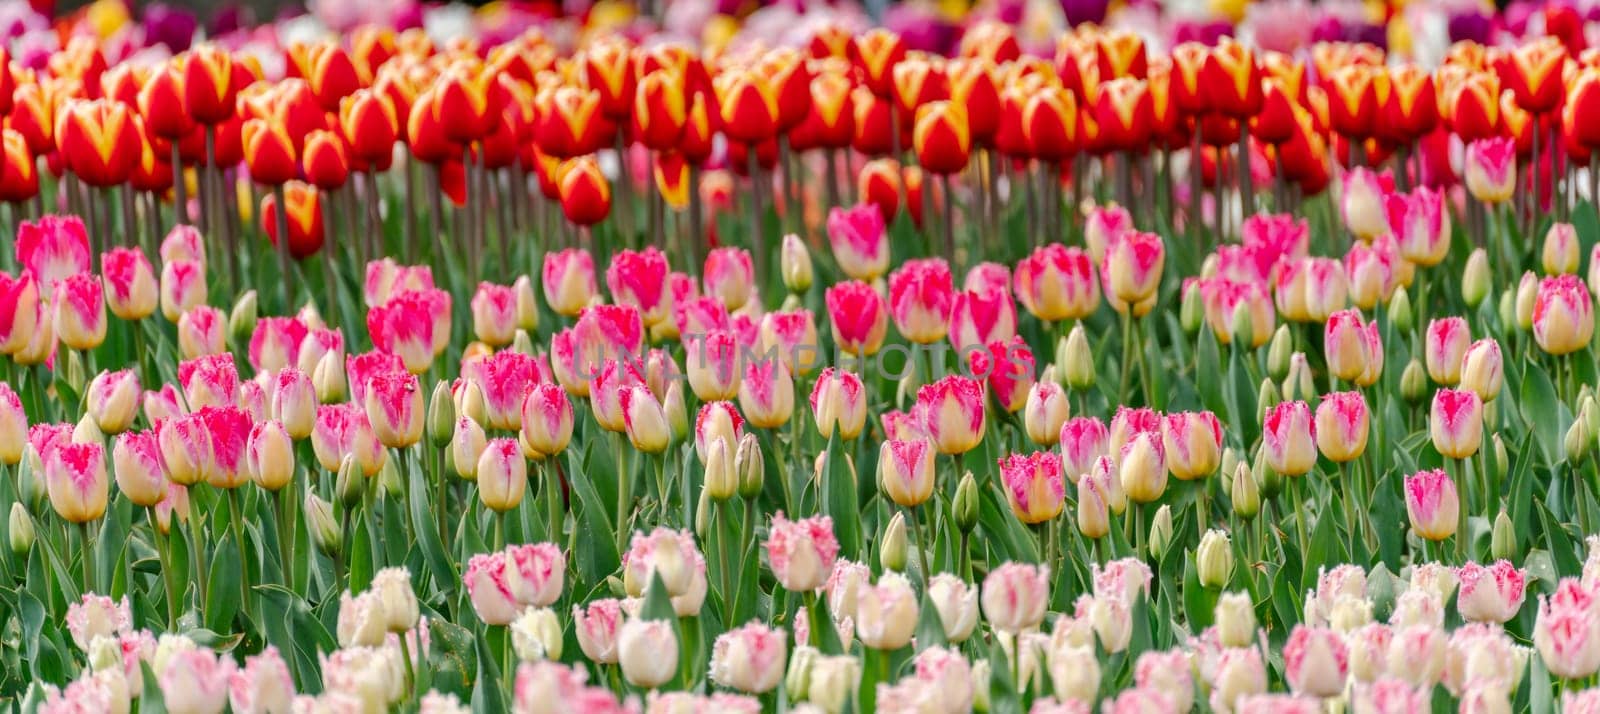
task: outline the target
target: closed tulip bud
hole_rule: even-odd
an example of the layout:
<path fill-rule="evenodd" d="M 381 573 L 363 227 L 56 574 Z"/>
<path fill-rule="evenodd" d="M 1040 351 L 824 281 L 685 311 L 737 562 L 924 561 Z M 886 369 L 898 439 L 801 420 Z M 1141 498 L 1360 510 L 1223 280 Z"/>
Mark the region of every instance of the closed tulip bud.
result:
<path fill-rule="evenodd" d="M 1492 473 L 1497 481 L 1504 479 L 1507 474 L 1509 465 L 1507 450 L 1499 434 L 1495 433 L 1492 438 L 1492 456 L 1491 463 Z"/>
<path fill-rule="evenodd" d="M 100 431 L 112 435 L 120 434 L 130 426 L 138 410 L 141 391 L 138 376 L 131 370 L 123 370 L 115 372 L 101 372 L 90 383 L 86 397 L 88 414 L 92 416 Z"/>
<path fill-rule="evenodd" d="M 255 331 L 259 317 L 258 298 L 256 290 L 246 290 L 235 302 L 229 313 L 228 324 L 230 339 L 235 342 L 241 342 L 248 341 Z"/>
<path fill-rule="evenodd" d="M 1600 404 L 1592 394 L 1586 395 L 1581 393 L 1578 402 L 1578 414 L 1589 426 L 1591 433 L 1600 433 Z"/>
<path fill-rule="evenodd" d="M 879 488 L 897 504 L 910 508 L 925 502 L 931 495 L 935 481 L 934 450 L 927 441 L 918 439 L 904 441 L 898 440 L 885 440 L 880 447 L 878 474 Z"/>
<path fill-rule="evenodd" d="M 1191 335 L 1196 334 L 1205 322 L 1204 304 L 1198 284 L 1192 284 L 1184 291 L 1180 306 L 1180 325 L 1184 332 Z"/>
<path fill-rule="evenodd" d="M 715 501 L 720 502 L 727 500 L 736 494 L 739 485 L 734 463 L 736 458 L 725 438 L 715 438 L 706 448 L 704 460 L 705 473 L 704 488 Z"/>
<path fill-rule="evenodd" d="M 902 512 L 896 512 L 891 519 L 884 532 L 879 543 L 879 563 L 886 571 L 903 572 L 906 566 L 908 547 L 905 522 Z M 926 570 L 928 564 L 923 564 L 922 568 Z"/>
<path fill-rule="evenodd" d="M 338 352 L 328 352 L 318 363 L 313 373 L 312 379 L 318 402 L 325 404 L 333 404 L 343 400 L 346 393 L 345 355 Z"/>
<path fill-rule="evenodd" d="M 1268 373 L 1272 378 L 1281 380 L 1288 374 L 1291 362 L 1290 358 L 1294 351 L 1294 343 L 1293 336 L 1287 325 L 1279 325 L 1269 346 L 1268 361 Z"/>
<path fill-rule="evenodd" d="M 365 486 L 365 478 L 354 454 L 347 454 L 341 460 L 336 476 L 334 494 L 340 503 L 346 507 L 352 507 L 360 502 Z"/>
<path fill-rule="evenodd" d="M 1418 536 L 1431 541 L 1442 541 L 1456 534 L 1461 505 L 1456 487 L 1449 475 L 1441 468 L 1419 472 L 1406 477 L 1404 481 L 1405 501 L 1411 526 Z"/>
<path fill-rule="evenodd" d="M 8 524 L 8 540 L 12 553 L 21 558 L 25 558 L 35 540 L 35 531 L 32 518 L 20 502 L 14 502 L 10 510 Z"/>
<path fill-rule="evenodd" d="M 976 525 L 978 518 L 978 493 L 976 483 L 970 470 L 964 474 L 958 485 L 952 506 L 952 517 L 960 531 L 964 533 L 970 533 Z"/>
<path fill-rule="evenodd" d="M 667 419 L 673 441 L 680 442 L 688 437 L 689 431 L 688 419 L 682 382 L 674 381 L 668 385 L 662 404 L 663 410 Z"/>
<path fill-rule="evenodd" d="M 1564 444 L 1564 451 L 1567 462 L 1573 466 L 1581 465 L 1588 454 L 1592 435 L 1588 428 L 1585 420 L 1581 418 L 1573 422 L 1565 433 Z"/>
<path fill-rule="evenodd" d="M 86 376 L 86 365 L 81 354 L 75 350 L 68 353 L 65 368 L 65 379 L 68 385 L 73 391 L 81 393 L 85 386 Z"/>
<path fill-rule="evenodd" d="M 1267 464 L 1263 450 L 1258 452 L 1256 460 L 1252 466 L 1253 479 L 1260 489 L 1262 497 L 1269 500 L 1279 495 L 1282 491 L 1284 484 L 1283 475 L 1274 470 Z"/>
<path fill-rule="evenodd" d="M 1540 289 L 1540 281 L 1532 271 L 1525 271 L 1519 281 L 1514 300 L 1514 314 L 1515 324 L 1523 330 L 1531 329 L 1534 323 L 1534 309 Z"/>
<path fill-rule="evenodd" d="M 1471 341 L 1470 331 L 1464 318 L 1457 316 L 1433 320 L 1429 323 L 1425 339 L 1425 361 L 1430 377 L 1434 382 L 1448 386 L 1456 385 L 1460 380 L 1460 372 L 1463 358 Z"/>
<path fill-rule="evenodd" d="M 313 543 L 326 555 L 335 556 L 340 552 L 342 545 L 342 529 L 334 516 L 330 505 L 313 493 L 307 493 L 304 505 L 306 524 Z"/>
<path fill-rule="evenodd" d="M 527 465 L 520 445 L 516 439 L 498 438 L 490 441 L 480 456 L 477 471 L 480 499 L 486 507 L 499 512 L 509 511 L 521 503 L 526 489 Z"/>
<path fill-rule="evenodd" d="M 1469 345 L 1462 358 L 1460 381 L 1461 388 L 1476 393 L 1484 403 L 1492 401 L 1497 397 L 1503 386 L 1504 378 L 1501 350 L 1497 341 L 1492 338 L 1484 338 Z"/>
<path fill-rule="evenodd" d="M 1401 286 L 1396 289 L 1387 306 L 1387 314 L 1397 330 L 1402 333 L 1409 332 L 1412 326 L 1413 312 L 1409 294 L 1405 287 Z"/>
<path fill-rule="evenodd" d="M 1492 285 L 1492 274 L 1489 267 L 1486 251 L 1482 248 L 1477 248 L 1469 255 L 1463 272 L 1461 286 L 1463 300 L 1469 308 L 1476 309 L 1491 291 Z"/>
<path fill-rule="evenodd" d="M 1406 401 L 1414 404 L 1418 402 L 1425 396 L 1428 384 L 1427 374 L 1422 362 L 1413 358 L 1402 373 L 1400 387 L 1402 396 Z"/>
<path fill-rule="evenodd" d="M 1061 428 L 1069 416 L 1070 408 L 1066 394 L 1060 385 L 1051 379 L 1042 379 L 1030 389 L 1024 411 L 1024 424 L 1030 440 L 1037 445 L 1047 447 L 1054 446 L 1059 440 Z"/>
<path fill-rule="evenodd" d="M 1259 412 L 1265 414 L 1282 402 L 1285 394 L 1295 397 L 1300 397 L 1297 387 L 1298 380 L 1286 379 L 1281 392 L 1275 383 L 1269 378 L 1264 378 L 1258 393 L 1257 407 Z"/>
<path fill-rule="evenodd" d="M 1157 511 L 1152 521 L 1149 536 L 1149 543 L 1150 555 L 1158 561 L 1161 560 L 1170 547 L 1174 534 L 1174 526 L 1170 506 L 1163 504 Z"/>
<path fill-rule="evenodd" d="M 1492 557 L 1498 560 L 1515 560 L 1520 556 L 1514 524 L 1503 509 L 1497 516 L 1493 524 L 1491 535 L 1491 551 Z"/>
<path fill-rule="evenodd" d="M 1483 405 L 1477 394 L 1465 390 L 1441 389 L 1435 393 L 1430 414 L 1430 436 L 1437 451 L 1447 458 L 1464 459 L 1476 453 L 1481 445 L 1483 428 Z"/>
<path fill-rule="evenodd" d="M 454 465 L 453 471 L 464 480 L 476 481 L 478 461 L 487 445 L 487 437 L 482 427 L 472 420 L 463 417 L 457 420 L 452 429 L 452 438 L 445 451 Z"/>
<path fill-rule="evenodd" d="M 625 679 L 632 685 L 644 689 L 653 689 L 667 682 L 678 670 L 679 647 L 673 625 L 670 621 L 631 619 L 620 628 L 618 635 L 619 662 Z"/>
<path fill-rule="evenodd" d="M 527 331 L 519 328 L 514 333 L 509 350 L 523 355 L 534 356 L 536 353 L 532 338 Z"/>
<path fill-rule="evenodd" d="M 764 460 L 759 441 L 753 433 L 742 434 L 739 439 L 734 461 L 734 468 L 738 481 L 738 492 L 741 497 L 749 500 L 757 498 L 761 493 L 764 483 Z"/>
<path fill-rule="evenodd" d="M 670 443 L 671 433 L 663 408 L 645 386 L 634 386 L 620 389 L 618 396 L 626 432 L 633 447 L 645 453 L 656 454 L 662 453 Z"/>
<path fill-rule="evenodd" d="M 92 414 L 85 413 L 75 425 L 70 440 L 73 443 L 86 444 L 90 443 L 101 444 L 105 441 L 106 435 L 99 428 Z"/>
<path fill-rule="evenodd" d="M 1249 464 L 1240 462 L 1232 473 L 1229 493 L 1234 513 L 1247 521 L 1253 518 L 1260 510 L 1260 489 Z"/>
<path fill-rule="evenodd" d="M 813 282 L 813 268 L 809 252 L 802 240 L 795 234 L 784 235 L 782 243 L 780 264 L 784 284 L 791 293 L 798 294 L 806 292 Z"/>
<path fill-rule="evenodd" d="M 252 429 L 246 448 L 247 467 L 252 480 L 268 491 L 277 491 L 291 483 L 295 469 L 294 444 L 282 423 L 275 420 L 269 420 L 255 425 Z"/>
<path fill-rule="evenodd" d="M 1198 580 L 1203 587 L 1212 588 L 1221 588 L 1232 578 L 1234 563 L 1234 555 L 1230 540 L 1226 532 L 1218 529 L 1210 529 L 1203 535 L 1196 552 L 1196 568 Z"/>
<path fill-rule="evenodd" d="M 1077 524 L 1080 534 L 1091 540 L 1103 537 L 1109 532 L 1109 522 L 1110 512 L 1107 498 L 1100 480 L 1092 478 L 1081 478 L 1078 485 Z"/>
<path fill-rule="evenodd" d="M 1244 592 L 1230 592 L 1222 594 L 1218 599 L 1214 611 L 1214 617 L 1218 639 L 1221 645 L 1226 648 L 1250 647 L 1256 640 L 1256 620 L 1254 607 L 1249 594 Z"/>
<path fill-rule="evenodd" d="M 427 437 L 436 446 L 443 446 L 450 443 L 454 433 L 455 411 L 449 383 L 441 380 L 435 387 L 429 401 L 427 416 Z"/>
<path fill-rule="evenodd" d="M 1286 476 L 1299 476 L 1309 472 L 1315 463 L 1317 455 L 1313 432 L 1314 426 L 1309 407 L 1303 402 L 1295 401 L 1280 404 L 1267 411 L 1263 426 L 1263 450 L 1267 463 L 1274 471 Z"/>
<path fill-rule="evenodd" d="M 1316 409 L 1315 433 L 1318 446 L 1323 456 L 1337 463 L 1345 463 L 1360 457 L 1366 447 L 1369 428 L 1369 411 L 1363 395 L 1358 391 L 1327 394 Z"/>
<path fill-rule="evenodd" d="M 1065 346 L 1065 360 L 1058 359 L 1057 363 L 1062 365 L 1064 379 L 1070 387 L 1080 390 L 1086 389 L 1094 385 L 1096 377 L 1093 357 L 1084 327 L 1080 324 L 1074 326 L 1067 336 Z"/>
<path fill-rule="evenodd" d="M 1541 264 L 1545 275 L 1576 274 L 1580 261 L 1580 248 L 1576 230 L 1571 223 L 1556 222 L 1551 225 L 1544 238 L 1541 254 Z"/>

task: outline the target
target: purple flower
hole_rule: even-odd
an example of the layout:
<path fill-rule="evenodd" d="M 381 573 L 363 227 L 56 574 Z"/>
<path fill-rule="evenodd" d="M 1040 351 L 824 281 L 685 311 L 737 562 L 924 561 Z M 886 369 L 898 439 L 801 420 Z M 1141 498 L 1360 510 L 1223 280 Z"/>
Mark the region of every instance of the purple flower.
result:
<path fill-rule="evenodd" d="M 162 3 L 153 3 L 145 8 L 142 19 L 142 23 L 147 44 L 162 44 L 175 53 L 182 52 L 189 48 L 198 26 L 198 20 L 191 12 Z"/>

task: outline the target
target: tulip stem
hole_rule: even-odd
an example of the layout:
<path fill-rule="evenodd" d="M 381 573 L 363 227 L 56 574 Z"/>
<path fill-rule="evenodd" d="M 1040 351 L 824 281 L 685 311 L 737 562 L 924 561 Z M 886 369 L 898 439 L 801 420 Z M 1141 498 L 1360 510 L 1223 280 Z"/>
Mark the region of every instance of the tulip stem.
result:
<path fill-rule="evenodd" d="M 951 188 L 950 176 L 946 174 L 940 174 L 940 181 L 944 198 L 944 230 L 947 255 L 951 265 L 957 265 L 954 228 L 955 215 L 954 198 Z"/>
<path fill-rule="evenodd" d="M 171 158 L 170 162 L 173 180 L 174 202 L 174 210 L 176 225 L 189 225 L 189 219 L 186 193 L 187 189 L 183 163 L 180 150 L 180 142 L 174 140 L 171 144 Z"/>
<path fill-rule="evenodd" d="M 406 692 L 419 702 L 421 698 L 420 687 L 420 683 L 417 677 L 407 638 L 408 632 L 401 632 L 398 636 L 405 672 Z"/>
<path fill-rule="evenodd" d="M 615 523 L 618 553 L 622 553 L 628 538 L 628 522 L 631 510 L 631 500 L 632 472 L 624 466 L 623 436 L 619 433 L 612 432 L 614 461 L 618 482 L 617 518 Z"/>
<path fill-rule="evenodd" d="M 251 618 L 250 605 L 250 577 L 245 540 L 246 536 L 243 524 L 240 501 L 237 488 L 228 489 L 229 513 L 236 542 L 236 547 L 239 561 L 241 592 L 241 610 L 247 618 Z"/>
<path fill-rule="evenodd" d="M 1296 507 L 1294 514 L 1300 551 L 1300 559 L 1303 564 L 1309 551 L 1306 525 L 1305 490 L 1309 487 L 1302 477 L 1290 477 L 1285 479 L 1285 487 L 1293 492 Z"/>
<path fill-rule="evenodd" d="M 189 510 L 190 512 L 188 525 L 191 543 L 191 555 L 195 581 L 197 588 L 196 615 L 202 614 L 206 595 L 207 570 L 202 535 L 199 503 L 195 491 L 196 486 L 190 486 Z M 202 623 L 205 618 L 201 617 Z"/>
<path fill-rule="evenodd" d="M 1120 382 L 1118 392 L 1118 404 L 1123 405 L 1127 404 L 1128 388 L 1130 383 L 1131 369 L 1130 359 L 1132 354 L 1132 305 L 1128 305 L 1126 310 L 1121 312 L 1122 350 L 1120 376 Z"/>
<path fill-rule="evenodd" d="M 1468 562 L 1470 556 L 1469 537 L 1469 515 L 1471 511 L 1468 500 L 1465 496 L 1466 490 L 1462 461 L 1459 457 L 1452 459 L 1459 493 L 1464 495 L 1458 499 L 1460 503 L 1458 510 L 1458 524 L 1456 536 L 1457 556 L 1459 563 L 1463 565 Z"/>
<path fill-rule="evenodd" d="M 82 550 L 82 566 L 84 587 L 82 591 L 86 594 L 94 592 L 95 586 L 92 541 L 88 522 L 81 522 L 77 524 L 81 540 Z"/>
<path fill-rule="evenodd" d="M 921 560 L 921 568 L 923 576 L 924 587 L 931 583 L 934 572 L 933 562 L 929 556 L 927 544 L 923 537 L 917 507 L 906 508 L 910 516 L 913 538 L 916 542 Z"/>
<path fill-rule="evenodd" d="M 285 190 L 283 184 L 276 184 L 272 187 L 275 203 L 275 215 L 276 229 L 279 239 L 276 243 L 276 249 L 280 273 L 279 277 L 282 288 L 285 315 L 293 311 L 294 291 L 289 255 L 289 245 L 288 208 Z"/>
<path fill-rule="evenodd" d="M 751 183 L 751 199 L 752 221 L 750 227 L 751 246 L 755 257 L 754 266 L 754 279 L 758 293 L 765 284 L 768 260 L 770 256 L 765 252 L 764 228 L 762 224 L 764 211 L 763 192 L 770 191 L 770 183 L 764 185 L 761 179 L 757 146 L 752 144 L 747 147 L 747 165 L 748 177 Z"/>

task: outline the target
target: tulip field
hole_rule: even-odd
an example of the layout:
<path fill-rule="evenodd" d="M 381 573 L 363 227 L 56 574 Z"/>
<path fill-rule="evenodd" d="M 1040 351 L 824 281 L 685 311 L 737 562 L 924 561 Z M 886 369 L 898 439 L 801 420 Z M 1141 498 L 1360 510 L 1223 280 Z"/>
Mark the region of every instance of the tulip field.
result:
<path fill-rule="evenodd" d="M 1600 72 L 1600 14 L 1568 3 L 1261 3 L 907 2 L 878 13 L 850 2 L 494 3 L 484 7 L 319 0 L 275 18 L 100 0 L 68 13 L 46 0 L 0 4 L 0 610 L 0 711 L 149 713 L 542 712 L 1600 713 L 1600 377 L 1594 315 L 1600 286 Z"/>

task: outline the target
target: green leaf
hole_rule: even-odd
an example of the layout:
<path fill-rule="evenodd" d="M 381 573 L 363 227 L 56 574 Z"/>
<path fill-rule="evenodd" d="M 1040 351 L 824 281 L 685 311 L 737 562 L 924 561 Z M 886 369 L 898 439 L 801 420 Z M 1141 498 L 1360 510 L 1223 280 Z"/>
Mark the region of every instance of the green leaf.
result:
<path fill-rule="evenodd" d="M 1193 554 L 1185 552 L 1185 560 L 1182 597 L 1184 612 L 1191 631 L 1198 632 L 1206 628 L 1212 623 L 1219 592 L 1205 587 L 1199 582 Z"/>
<path fill-rule="evenodd" d="M 229 632 L 233 630 L 232 622 L 240 607 L 241 567 L 236 554 L 236 547 L 232 542 L 236 535 L 228 532 L 219 542 L 207 581 L 205 614 L 207 628 L 219 632 Z"/>
<path fill-rule="evenodd" d="M 928 597 L 925 588 L 919 615 L 919 621 L 914 634 L 917 652 L 931 647 L 944 647 L 948 641 L 940 616 L 932 600 Z"/>
<path fill-rule="evenodd" d="M 167 710 L 161 689 L 149 662 L 141 661 L 140 666 L 142 681 L 142 690 L 139 699 L 138 711 L 142 714 L 166 714 Z"/>
<path fill-rule="evenodd" d="M 349 554 L 348 587 L 352 592 L 363 592 L 370 583 L 376 569 L 370 530 L 366 526 L 365 520 L 374 516 L 369 512 L 359 511 L 349 524 Z"/>
<path fill-rule="evenodd" d="M 428 568 L 436 587 L 448 601 L 452 599 L 459 580 L 459 576 L 439 537 L 439 527 L 431 507 L 432 503 L 426 492 L 426 479 L 415 477 L 408 479 L 408 492 L 407 501 L 414 533 L 418 540 Z M 446 478 L 442 472 L 435 477 Z"/>
<path fill-rule="evenodd" d="M 1559 401 L 1550 378 L 1542 368 L 1530 363 L 1526 370 L 1521 384 L 1519 403 L 1523 418 L 1536 438 L 1546 464 L 1558 463 L 1563 451 L 1564 428 L 1560 415 Z"/>
<path fill-rule="evenodd" d="M 823 487 L 827 493 L 824 502 L 824 513 L 832 517 L 835 531 L 842 552 L 848 554 L 854 559 L 859 559 L 861 554 L 861 523 L 856 486 L 836 433 L 828 442 L 827 449 L 828 456 L 823 475 Z"/>
<path fill-rule="evenodd" d="M 651 580 L 644 593 L 644 601 L 639 612 L 639 618 L 646 620 L 659 620 L 674 621 L 677 616 L 671 602 L 671 597 L 659 573 L 651 571 Z"/>
<path fill-rule="evenodd" d="M 615 571 L 621 562 L 616 548 L 615 535 L 607 507 L 596 491 L 595 486 L 581 467 L 576 449 L 568 449 L 568 476 L 573 492 L 577 497 L 575 507 L 576 550 L 575 557 L 580 575 L 586 582 L 597 582 Z"/>

